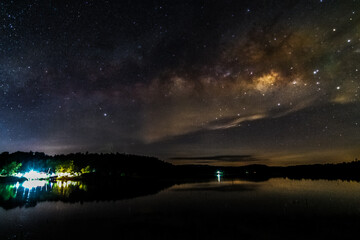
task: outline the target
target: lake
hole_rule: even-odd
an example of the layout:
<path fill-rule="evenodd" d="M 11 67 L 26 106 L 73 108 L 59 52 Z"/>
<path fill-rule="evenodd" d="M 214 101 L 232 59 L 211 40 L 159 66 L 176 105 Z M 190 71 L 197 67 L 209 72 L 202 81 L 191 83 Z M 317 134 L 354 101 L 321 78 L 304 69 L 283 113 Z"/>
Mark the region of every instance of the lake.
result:
<path fill-rule="evenodd" d="M 115 184 L 87 184 L 80 182 L 59 182 L 51 183 L 44 181 L 33 183 L 25 182 L 21 184 L 0 184 L 0 239 L 79 239 L 86 238 L 105 239 L 302 239 L 325 239 L 329 238 L 348 239 L 357 237 L 360 220 L 360 183 L 356 182 L 317 180 L 294 180 L 279 178 L 261 182 L 255 182 L 233 179 L 225 179 L 201 182 L 177 184 L 160 182 L 144 181 Z"/>

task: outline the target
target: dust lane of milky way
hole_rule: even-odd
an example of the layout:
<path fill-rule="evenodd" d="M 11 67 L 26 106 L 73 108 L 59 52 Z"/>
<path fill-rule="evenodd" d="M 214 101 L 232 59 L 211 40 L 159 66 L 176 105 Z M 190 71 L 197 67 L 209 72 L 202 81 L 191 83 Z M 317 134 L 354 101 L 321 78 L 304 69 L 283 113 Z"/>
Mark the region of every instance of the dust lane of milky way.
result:
<path fill-rule="evenodd" d="M 273 165 L 350 161 L 359 156 L 360 132 L 359 74 L 360 64 L 360 5 L 359 1 L 154 1 L 26 1 L 1 1 L 0 51 L 0 151 L 43 151 L 50 154 L 84 151 L 95 152 L 124 152 L 153 155 L 175 163 L 242 164 L 258 162 Z M 220 155 L 233 156 L 231 161 L 210 157 Z M 248 156 L 237 160 L 235 156 Z M 200 157 L 210 156 L 208 160 Z"/>

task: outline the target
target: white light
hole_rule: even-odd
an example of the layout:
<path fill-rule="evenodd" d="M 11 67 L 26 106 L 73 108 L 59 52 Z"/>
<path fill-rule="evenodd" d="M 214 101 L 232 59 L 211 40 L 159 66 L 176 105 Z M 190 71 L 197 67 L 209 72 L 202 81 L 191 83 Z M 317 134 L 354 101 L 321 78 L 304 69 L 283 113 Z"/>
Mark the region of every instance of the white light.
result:
<path fill-rule="evenodd" d="M 28 172 L 23 175 L 26 178 L 30 180 L 33 179 L 44 179 L 49 177 L 48 174 L 47 174 L 43 172 L 39 172 L 32 170 Z"/>
<path fill-rule="evenodd" d="M 56 182 L 59 188 L 66 188 L 70 186 L 75 186 L 79 183 L 72 181 L 58 181 Z"/>
<path fill-rule="evenodd" d="M 61 177 L 72 177 L 75 175 L 67 172 L 60 172 L 56 174 L 58 175 L 56 176 Z"/>
<path fill-rule="evenodd" d="M 41 180 L 33 180 L 29 181 L 25 181 L 22 185 L 24 188 L 29 189 L 40 187 L 44 187 L 46 185 L 47 181 Z"/>
<path fill-rule="evenodd" d="M 347 42 L 350 43 L 351 41 L 351 39 L 348 39 Z"/>
<path fill-rule="evenodd" d="M 337 86 L 336 89 L 339 90 L 340 88 L 340 86 Z"/>
<path fill-rule="evenodd" d="M 23 174 L 21 173 L 17 173 L 13 175 L 13 176 L 21 178 L 22 176 L 23 178 Z"/>

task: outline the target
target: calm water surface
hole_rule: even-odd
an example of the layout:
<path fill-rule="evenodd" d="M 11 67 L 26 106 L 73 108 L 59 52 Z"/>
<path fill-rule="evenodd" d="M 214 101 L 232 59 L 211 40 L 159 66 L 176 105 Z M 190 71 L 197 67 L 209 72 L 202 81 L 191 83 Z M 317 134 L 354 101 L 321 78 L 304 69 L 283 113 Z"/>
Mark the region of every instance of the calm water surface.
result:
<path fill-rule="evenodd" d="M 48 184 L 27 188 L 22 186 L 4 185 L 0 186 L 0 192 L 3 198 L 0 210 L 0 239 L 83 239 L 96 237 L 100 239 L 287 239 L 325 239 L 329 238 L 348 239 L 356 237 L 359 233 L 360 221 L 360 183 L 339 181 L 274 179 L 264 182 L 252 182 L 237 180 L 227 180 L 220 182 L 215 181 L 175 185 L 162 190 L 146 192 L 142 195 L 126 195 L 116 198 L 112 196 L 121 196 L 122 187 L 106 188 L 110 191 L 117 191 L 119 195 L 112 195 L 108 200 L 93 198 L 95 193 L 90 193 L 92 187 L 79 183 L 60 183 L 52 186 Z"/>

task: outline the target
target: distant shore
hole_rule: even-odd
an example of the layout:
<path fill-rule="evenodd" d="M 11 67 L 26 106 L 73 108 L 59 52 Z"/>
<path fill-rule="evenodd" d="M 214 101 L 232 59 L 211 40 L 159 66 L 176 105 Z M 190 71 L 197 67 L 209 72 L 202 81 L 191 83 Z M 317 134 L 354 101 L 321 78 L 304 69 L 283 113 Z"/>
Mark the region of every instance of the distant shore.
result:
<path fill-rule="evenodd" d="M 294 179 L 330 179 L 353 180 L 360 181 L 360 162 L 356 159 L 351 162 L 346 162 L 335 164 L 321 164 L 289 166 L 285 167 L 260 165 L 256 164 L 238 167 L 232 167 L 201 165 L 174 165 L 152 157 L 115 153 L 117 154 L 98 154 L 78 153 L 62 155 L 49 156 L 43 153 L 31 152 L 21 152 L 9 153 L 5 152 L 0 155 L 0 182 L 22 182 L 28 180 L 26 177 L 30 170 L 37 179 L 46 179 L 50 181 L 64 180 L 100 181 L 104 179 L 121 179 L 128 178 L 157 179 L 179 181 L 184 181 L 192 179 L 208 179 L 216 177 L 216 174 L 220 172 L 223 178 L 239 178 L 256 181 L 262 181 L 276 177 L 280 177 Z"/>

